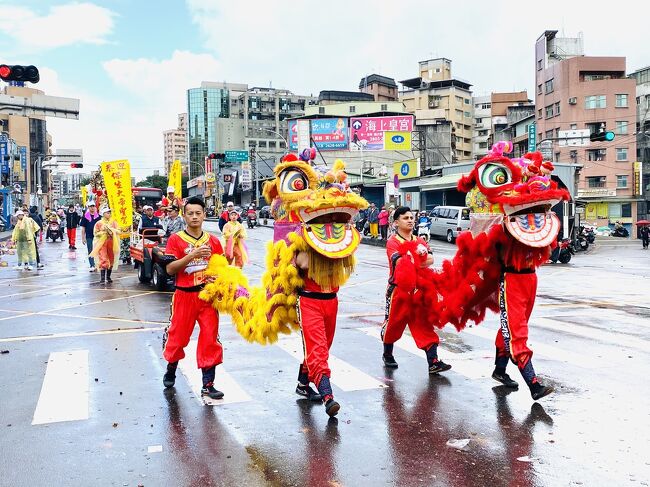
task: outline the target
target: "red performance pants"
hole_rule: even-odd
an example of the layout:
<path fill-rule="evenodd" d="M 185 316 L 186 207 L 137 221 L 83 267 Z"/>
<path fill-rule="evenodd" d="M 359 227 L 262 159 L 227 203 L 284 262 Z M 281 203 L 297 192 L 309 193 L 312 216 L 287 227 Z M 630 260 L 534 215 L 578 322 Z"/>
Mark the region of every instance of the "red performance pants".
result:
<path fill-rule="evenodd" d="M 537 277 L 534 272 L 526 273 L 514 273 L 506 272 L 502 277 L 500 283 L 499 301 L 500 311 L 500 329 L 497 333 L 495 342 L 498 356 L 509 356 L 521 369 L 532 358 L 533 352 L 527 347 L 528 331 L 528 321 L 532 312 L 536 296 L 537 284 Z"/>
<path fill-rule="evenodd" d="M 196 322 L 198 321 L 200 330 L 198 339 L 197 354 L 197 365 L 201 369 L 221 364 L 223 360 L 223 349 L 218 337 L 219 320 L 217 311 L 208 303 L 199 299 L 199 292 L 190 292 L 177 289 L 172 297 L 170 324 L 166 333 L 163 355 L 168 362 L 177 362 L 185 357 L 184 349 L 189 343 Z"/>
<path fill-rule="evenodd" d="M 303 363 L 307 367 L 309 380 L 317 386 L 323 375 L 331 378 L 331 372 L 328 365 L 329 351 L 333 341 L 335 332 L 338 307 L 338 297 L 327 299 L 318 299 L 299 295 L 297 305 L 299 322 L 302 332 L 305 359 Z"/>
<path fill-rule="evenodd" d="M 74 246 L 76 239 L 76 228 L 68 228 L 67 231 L 69 245 Z"/>
<path fill-rule="evenodd" d="M 426 351 L 433 345 L 439 344 L 439 337 L 431 325 L 427 325 L 423 316 L 417 313 L 413 313 L 410 296 L 404 293 L 400 293 L 396 296 L 396 285 L 389 285 L 386 294 L 386 309 L 385 318 L 382 330 L 383 334 L 383 342 L 386 344 L 392 344 L 400 339 L 407 325 L 415 342 L 417 347 Z"/>

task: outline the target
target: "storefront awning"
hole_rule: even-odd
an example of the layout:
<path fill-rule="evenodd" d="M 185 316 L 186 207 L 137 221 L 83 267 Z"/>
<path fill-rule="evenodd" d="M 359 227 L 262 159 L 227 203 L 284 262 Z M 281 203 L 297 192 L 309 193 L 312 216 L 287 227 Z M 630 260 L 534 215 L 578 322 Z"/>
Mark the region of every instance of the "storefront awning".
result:
<path fill-rule="evenodd" d="M 431 181 L 421 186 L 420 191 L 428 191 L 449 189 L 453 189 L 457 187 L 457 184 L 460 178 L 468 174 L 469 173 L 456 173 L 442 176 Z"/>

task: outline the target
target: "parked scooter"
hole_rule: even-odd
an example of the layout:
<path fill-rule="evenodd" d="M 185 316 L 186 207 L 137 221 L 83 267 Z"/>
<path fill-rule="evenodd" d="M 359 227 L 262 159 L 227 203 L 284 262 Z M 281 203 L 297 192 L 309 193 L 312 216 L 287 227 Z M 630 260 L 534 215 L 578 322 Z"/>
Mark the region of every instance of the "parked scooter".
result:
<path fill-rule="evenodd" d="M 621 226 L 621 227 L 614 228 L 616 229 L 611 233 L 611 236 L 617 237 L 621 237 L 625 238 L 629 237 L 629 232 L 625 227 Z"/>
<path fill-rule="evenodd" d="M 575 253 L 573 246 L 571 243 L 570 239 L 566 238 L 561 240 L 551 254 L 550 259 L 551 263 L 557 263 L 558 261 L 563 264 L 566 264 L 570 262 L 571 258 Z"/>
<path fill-rule="evenodd" d="M 595 241 L 595 234 L 593 228 L 588 228 L 580 225 L 580 229 L 579 236 L 584 236 L 584 237 L 587 241 L 589 244 L 593 244 Z"/>

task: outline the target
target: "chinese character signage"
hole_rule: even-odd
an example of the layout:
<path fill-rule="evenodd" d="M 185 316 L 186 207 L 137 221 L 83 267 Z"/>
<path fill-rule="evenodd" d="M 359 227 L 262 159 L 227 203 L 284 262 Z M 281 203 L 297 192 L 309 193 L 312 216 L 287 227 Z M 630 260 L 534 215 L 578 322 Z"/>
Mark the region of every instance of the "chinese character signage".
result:
<path fill-rule="evenodd" d="M 174 193 L 175 197 L 182 198 L 182 171 L 181 164 L 180 160 L 174 160 L 174 161 L 169 170 L 168 179 L 168 186 L 174 187 Z"/>
<path fill-rule="evenodd" d="M 394 175 L 397 180 L 401 180 L 406 179 L 415 178 L 419 176 L 419 172 L 418 161 L 415 159 L 394 163 L 393 169 Z"/>
<path fill-rule="evenodd" d="M 323 119 L 311 119 L 311 137 L 316 147 L 321 151 L 336 150 L 343 150 L 348 148 L 348 135 L 347 118 L 339 117 L 341 118 Z"/>
<path fill-rule="evenodd" d="M 536 123 L 531 123 L 528 127 L 528 152 L 535 152 L 536 150 Z"/>
<path fill-rule="evenodd" d="M 107 195 L 113 218 L 115 219 L 119 226 L 123 228 L 132 226 L 133 212 L 130 165 L 129 160 L 116 160 L 118 161 L 102 162 L 101 168 Z"/>
<path fill-rule="evenodd" d="M 240 182 L 241 180 L 242 190 L 247 191 L 251 190 L 252 186 L 252 167 L 250 161 L 246 161 L 242 163 L 241 168 L 242 168 Z"/>
<path fill-rule="evenodd" d="M 350 141 L 349 146 L 351 151 L 359 151 L 363 150 L 372 151 L 384 150 L 385 132 L 413 132 L 413 115 L 405 115 L 403 116 L 372 117 L 350 118 Z"/>
<path fill-rule="evenodd" d="M 10 157 L 9 157 L 9 145 L 6 139 L 2 139 L 0 142 L 0 156 L 1 170 L 2 174 L 9 174 L 10 170 L 9 161 Z"/>

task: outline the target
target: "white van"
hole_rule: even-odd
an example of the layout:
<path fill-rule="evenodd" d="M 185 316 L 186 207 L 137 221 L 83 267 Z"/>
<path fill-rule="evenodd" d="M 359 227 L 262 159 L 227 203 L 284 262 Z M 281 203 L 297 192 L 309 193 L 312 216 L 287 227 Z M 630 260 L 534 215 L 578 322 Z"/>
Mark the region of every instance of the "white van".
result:
<path fill-rule="evenodd" d="M 468 207 L 454 206 L 437 206 L 431 213 L 431 226 L 429 232 L 431 237 L 445 237 L 448 243 L 453 243 L 461 231 L 469 230 L 470 220 L 470 210 Z"/>

